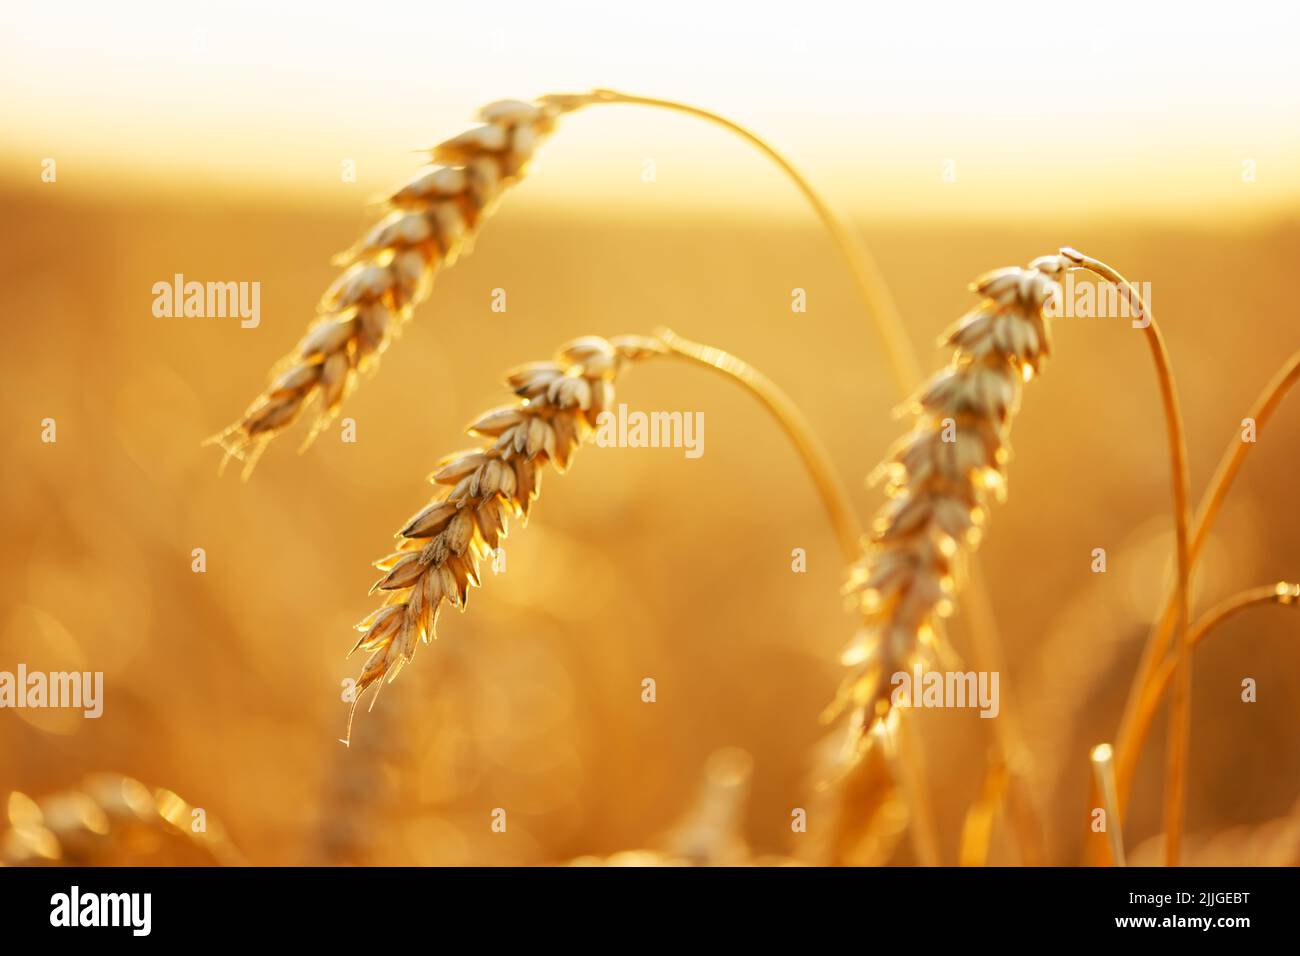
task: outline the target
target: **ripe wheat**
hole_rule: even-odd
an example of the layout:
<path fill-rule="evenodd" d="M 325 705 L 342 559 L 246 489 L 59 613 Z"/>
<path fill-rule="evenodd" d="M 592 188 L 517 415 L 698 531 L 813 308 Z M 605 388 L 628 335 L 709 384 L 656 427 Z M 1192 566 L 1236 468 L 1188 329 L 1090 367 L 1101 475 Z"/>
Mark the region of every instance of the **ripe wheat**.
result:
<path fill-rule="evenodd" d="M 9 829 L 0 836 L 0 865 L 16 866 L 49 864 L 67 866 L 137 865 L 147 863 L 174 865 L 188 863 L 239 865 L 244 862 L 217 820 L 205 816 L 203 830 L 193 829 L 193 808 L 173 792 L 163 789 L 152 791 L 135 779 L 115 774 L 97 774 L 87 777 L 77 789 L 59 792 L 36 801 L 18 792 L 9 794 L 7 810 Z"/>
<path fill-rule="evenodd" d="M 479 584 L 478 563 L 501 545 L 510 516 L 526 521 L 533 501 L 539 496 L 543 466 L 551 462 L 560 473 L 567 469 L 575 449 L 594 431 L 599 414 L 613 405 L 615 378 L 628 362 L 667 352 L 667 346 L 655 339 L 625 335 L 608 340 L 588 335 L 563 346 L 554 361 L 528 363 L 507 373 L 505 381 L 520 401 L 488 411 L 466 429 L 485 441 L 479 448 L 458 452 L 444 458 L 430 479 L 445 489 L 401 528 L 397 551 L 375 564 L 384 574 L 371 590 L 385 592 L 384 604 L 356 626 L 363 634 L 353 649 L 370 652 L 357 683 L 357 696 L 381 680 L 391 680 L 412 657 L 419 643 L 434 639 L 439 612 L 444 603 L 464 611 L 470 588 Z"/>
<path fill-rule="evenodd" d="M 1071 264 L 1063 255 L 1036 258 L 1027 268 L 1011 267 L 984 275 L 971 286 L 983 301 L 946 334 L 946 343 L 956 349 L 952 362 L 922 387 L 912 406 L 918 420 L 872 477 L 884 479 L 888 500 L 874 519 L 864 556 L 852 568 L 844 590 L 856 600 L 864 624 L 841 660 L 852 669 L 826 714 L 828 720 L 851 708 L 856 752 L 860 753 L 871 731 L 891 717 L 891 675 L 949 656 L 941 622 L 951 611 L 964 558 L 977 546 L 990 492 L 1001 496 L 1009 453 L 1007 442 L 1010 425 L 1019 404 L 1022 383 L 1031 380 L 1050 351 L 1049 325 L 1043 307 L 1060 293 L 1058 281 Z"/>
<path fill-rule="evenodd" d="M 432 165 L 388 198 L 389 213 L 339 261 L 347 267 L 321 298 L 321 317 L 308 331 L 295 350 L 278 363 L 270 383 L 235 423 L 214 438 L 230 456 L 244 459 L 247 473 L 270 440 L 294 423 L 313 400 L 320 403 L 310 435 L 314 437 L 336 414 L 361 373 L 373 366 L 418 304 L 428 297 L 438 266 L 453 264 L 507 188 L 520 180 L 537 146 L 554 130 L 556 117 L 574 106 L 559 98 L 544 98 L 532 103 L 509 100 L 494 102 L 479 111 L 483 124 L 431 149 Z"/>

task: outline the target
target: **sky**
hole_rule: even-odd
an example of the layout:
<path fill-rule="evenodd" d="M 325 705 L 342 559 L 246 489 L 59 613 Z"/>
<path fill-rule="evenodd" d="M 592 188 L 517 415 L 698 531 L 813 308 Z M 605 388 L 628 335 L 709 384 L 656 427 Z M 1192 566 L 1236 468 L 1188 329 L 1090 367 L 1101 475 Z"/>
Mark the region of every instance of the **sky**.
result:
<path fill-rule="evenodd" d="M 985 215 L 1026 210 L 1124 210 L 1173 216 L 1278 214 L 1300 208 L 1300 4 L 1091 3 L 1084 7 L 1041 3 L 703 3 L 693 0 L 616 3 L 531 2 L 461 3 L 11 3 L 0 21 L 0 163 L 8 177 L 36 183 L 43 158 L 57 158 L 62 181 L 97 189 L 120 179 L 145 188 L 275 191 L 355 202 L 355 194 L 338 188 L 342 160 L 355 160 L 361 187 L 381 189 L 399 181 L 419 160 L 410 150 L 459 133 L 487 101 L 603 86 L 699 104 L 745 123 L 783 150 L 830 195 L 851 209 L 893 215 Z M 689 118 L 628 107 L 604 107 L 568 119 L 545 159 L 546 188 L 529 193 L 536 202 L 781 206 L 794 196 L 745 146 Z M 654 161 L 660 191 L 640 189 L 646 160 Z"/>

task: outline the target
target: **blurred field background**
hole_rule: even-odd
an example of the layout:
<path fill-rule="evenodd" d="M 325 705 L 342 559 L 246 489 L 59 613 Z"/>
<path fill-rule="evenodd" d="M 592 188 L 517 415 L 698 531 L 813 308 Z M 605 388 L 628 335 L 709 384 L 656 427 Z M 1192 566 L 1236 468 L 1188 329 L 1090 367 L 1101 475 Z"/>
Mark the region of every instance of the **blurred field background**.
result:
<path fill-rule="evenodd" d="M 554 51 L 534 76 L 457 73 L 444 98 L 437 73 L 383 61 L 435 103 L 400 126 L 358 92 L 325 117 L 282 92 L 283 64 L 166 58 L 153 66 L 224 103 L 229 86 L 267 80 L 274 95 L 241 117 L 195 99 L 188 114 L 244 130 L 242 138 L 207 140 L 150 118 L 176 116 L 165 85 L 106 93 L 87 134 L 34 135 L 95 106 L 28 89 L 6 121 L 0 270 L 10 313 L 0 364 L 5 474 L 1 488 L 0 669 L 104 670 L 105 713 L 97 722 L 60 710 L 0 712 L 0 789 L 41 797 L 108 770 L 172 789 L 220 821 L 252 863 L 494 864 L 551 862 L 659 845 L 698 801 L 709 754 L 734 746 L 753 760 L 738 824 L 751 853 L 825 862 L 829 823 L 809 782 L 821 711 L 840 678 L 836 657 L 856 625 L 839 600 L 840 556 L 807 477 L 761 409 L 730 383 L 681 365 L 647 363 L 622 377 L 618 399 L 637 409 L 705 411 L 705 455 L 694 461 L 673 450 L 584 448 L 567 476 L 549 475 L 529 527 L 511 529 L 504 575 L 487 573 L 466 614 L 444 613 L 439 636 L 359 720 L 352 749 L 342 747 L 351 626 L 370 610 L 371 561 L 430 492 L 425 477 L 440 456 L 466 445 L 462 425 L 504 397 L 499 374 L 578 335 L 647 332 L 661 324 L 744 357 L 781 384 L 803 408 L 851 486 L 864 520 L 880 497 L 861 483 L 901 430 L 891 378 L 837 255 L 783 180 L 740 143 L 687 119 L 633 110 L 592 111 L 566 120 L 518 187 L 343 411 L 358 423 L 355 445 L 331 429 L 301 456 L 292 437 L 273 444 L 249 483 L 216 472 L 220 454 L 199 444 L 235 417 L 301 332 L 334 272 L 328 261 L 375 218 L 367 204 L 418 164 L 406 150 L 467 128 L 473 107 L 496 98 L 603 84 L 686 99 L 744 120 L 793 154 L 862 230 L 902 308 L 924 369 L 944 361 L 933 340 L 974 302 L 964 288 L 978 273 L 1073 245 L 1150 284 L 1184 399 L 1195 499 L 1256 394 L 1300 342 L 1291 285 L 1300 246 L 1293 122 L 1252 128 L 1241 146 L 1178 137 L 1092 142 L 1083 186 L 994 126 L 996 100 L 938 151 L 910 161 L 955 106 L 911 116 L 880 143 L 858 128 L 832 160 L 823 134 L 800 140 L 791 112 L 824 129 L 842 117 L 750 94 L 728 101 L 739 80 L 637 75 L 649 52 L 618 64 L 613 36 Z M 1001 693 L 1027 724 L 1054 863 L 1080 862 L 1087 828 L 1088 748 L 1113 734 L 1148 624 L 1168 582 L 1172 537 L 1163 426 L 1145 342 L 1123 321 L 1064 317 L 1055 324 L 1055 359 L 1026 392 L 1006 504 L 995 510 L 980 554 L 1009 661 Z M 1246 863 L 1264 861 L 1246 828 L 1289 815 L 1300 793 L 1298 620 L 1271 607 L 1235 618 L 1197 652 L 1188 829 Z M 1288 404 L 1261 435 L 1202 560 L 1195 596 L 1201 609 L 1238 589 L 1300 575 L 1300 516 L 1294 506 L 1300 415 Z M 963 816 L 979 791 L 990 722 L 958 710 L 921 715 L 946 857 L 953 859 Z M 241 330 L 237 319 L 153 318 L 151 286 L 179 272 L 199 281 L 261 281 L 261 327 Z M 1132 849 L 1160 830 L 1161 717 L 1136 780 L 1126 838 Z M 1251 77 L 1202 106 L 1205 128 L 1267 98 Z M 778 40 L 770 24 L 736 35 L 724 63 Z M 256 137 L 277 114 L 323 138 Z M 1257 183 L 1241 183 L 1241 156 L 1273 156 Z M 280 167 L 314 150 L 314 163 L 291 185 Z M 1095 124 L 1097 112 L 1057 97 L 1056 111 Z M 359 155 L 358 183 L 337 182 L 339 159 Z M 811 808 L 808 834 L 790 833 L 793 807 Z M 1238 703 L 1244 676 L 1259 681 L 1259 703 Z M 911 862 L 906 841 L 869 862 Z M 841 99 L 859 97 L 847 74 L 828 84 Z M 59 159 L 58 183 L 40 182 L 44 156 Z M 1089 572 L 1094 547 L 1108 549 L 1108 574 Z M 808 290 L 808 313 L 790 313 L 792 288 Z M 41 419 L 57 419 L 58 443 L 40 442 Z M 808 550 L 808 573 L 790 573 L 794 547 Z M 490 311 L 492 288 L 508 290 L 508 313 Z M 857 150 L 871 175 L 840 175 Z M 1016 860 L 999 828 L 993 862 Z M 490 832 L 495 807 L 509 811 L 508 833 Z M 384 90 L 361 74 L 350 81 L 378 101 Z M 642 678 L 656 678 L 658 702 L 641 703 Z M 939 180 L 946 156 L 957 157 L 958 182 Z M 207 549 L 207 573 L 190 572 L 194 547 Z M 818 33 L 794 63 L 817 64 Z M 581 177 L 597 165 L 608 171 L 590 192 Z M 1243 34 L 1232 62 L 1255 62 Z M 656 182 L 641 181 L 643 158 L 656 160 Z M 261 149 L 266 175 L 246 172 Z M 1296 83 L 1283 115 L 1297 118 Z"/>

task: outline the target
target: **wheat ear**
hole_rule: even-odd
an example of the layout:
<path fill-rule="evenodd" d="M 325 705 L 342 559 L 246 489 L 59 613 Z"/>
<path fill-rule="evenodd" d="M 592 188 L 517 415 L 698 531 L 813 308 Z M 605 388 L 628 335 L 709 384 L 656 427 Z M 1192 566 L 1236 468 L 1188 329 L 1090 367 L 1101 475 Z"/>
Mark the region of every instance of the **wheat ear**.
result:
<path fill-rule="evenodd" d="M 520 181 L 537 146 L 554 130 L 556 118 L 568 108 L 544 98 L 532 103 L 503 99 L 480 110 L 481 125 L 430 149 L 433 164 L 387 198 L 388 214 L 339 261 L 347 266 L 320 301 L 321 316 L 294 350 L 278 364 L 271 382 L 234 424 L 213 438 L 231 456 L 242 458 L 248 473 L 268 441 L 293 424 L 314 400 L 320 402 L 311 437 L 331 421 L 362 371 L 372 367 L 416 306 L 428 296 L 437 267 L 454 263 L 508 187 Z"/>
<path fill-rule="evenodd" d="M 628 362 L 667 351 L 662 343 L 646 337 L 622 336 L 609 340 L 589 335 L 564 345 L 554 361 L 528 363 L 506 374 L 506 382 L 519 401 L 488 411 L 466 429 L 482 441 L 480 447 L 444 457 L 430 479 L 443 490 L 401 528 L 397 551 L 375 564 L 384 573 L 371 590 L 385 593 L 384 604 L 356 626 L 362 635 L 353 650 L 370 652 L 356 686 L 358 696 L 380 680 L 392 680 L 413 655 L 419 643 L 434 639 L 439 611 L 446 604 L 464 611 L 470 588 L 479 585 L 478 562 L 500 546 L 510 516 L 525 521 L 539 493 L 543 468 L 549 463 L 563 473 L 577 447 L 596 427 L 599 414 L 613 405 L 615 378 Z"/>
<path fill-rule="evenodd" d="M 1010 423 L 1018 407 L 1022 384 L 1037 372 L 1051 349 L 1045 305 L 1060 295 L 1058 280 L 1072 263 L 1061 255 L 1036 258 L 1027 268 L 1010 267 L 984 275 L 971 286 L 983 300 L 946 335 L 946 343 L 956 349 L 951 363 L 924 385 L 912 405 L 917 421 L 875 474 L 886 481 L 887 504 L 877 513 L 864 556 L 852 567 L 845 591 L 858 603 L 865 624 L 842 658 L 851 671 L 824 717 L 828 720 L 851 708 L 858 753 L 876 727 L 891 727 L 897 717 L 891 701 L 891 675 L 948 654 L 941 620 L 950 613 L 964 557 L 976 546 L 991 492 L 1001 492 L 1009 450 L 1007 442 Z"/>

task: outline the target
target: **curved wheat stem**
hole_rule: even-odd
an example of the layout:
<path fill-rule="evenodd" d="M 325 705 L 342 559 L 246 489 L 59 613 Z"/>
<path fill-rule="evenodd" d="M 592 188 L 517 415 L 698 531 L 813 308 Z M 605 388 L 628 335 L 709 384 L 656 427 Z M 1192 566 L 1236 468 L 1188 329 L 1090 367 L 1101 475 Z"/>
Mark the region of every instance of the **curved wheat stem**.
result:
<path fill-rule="evenodd" d="M 1060 250 L 1073 264 L 1117 285 L 1133 308 L 1135 316 L 1148 319 L 1144 331 L 1155 365 L 1163 405 L 1170 461 L 1176 542 L 1177 570 L 1175 629 L 1182 627 L 1177 645 L 1178 675 L 1171 712 L 1165 799 L 1165 847 L 1167 865 L 1178 863 L 1184 812 L 1186 771 L 1190 732 L 1191 672 L 1188 636 L 1190 624 L 1190 476 L 1183 425 L 1171 363 L 1164 340 L 1154 316 L 1133 285 L 1113 268 L 1102 262 L 1069 248 Z"/>
<path fill-rule="evenodd" d="M 9 795 L 7 813 L 9 829 L 0 835 L 0 865 L 14 866 L 35 865 L 84 866 L 140 864 L 139 848 L 153 845 L 204 864 L 243 865 L 243 858 L 229 841 L 219 822 L 207 815 L 203 832 L 193 831 L 192 807 L 172 791 L 161 789 L 151 791 L 137 780 L 116 774 L 97 774 L 87 777 L 78 788 L 53 794 L 36 801 L 17 791 Z M 142 831 L 151 834 L 152 842 L 141 841 Z"/>
<path fill-rule="evenodd" d="M 1130 691 L 1116 736 L 1116 769 L 1118 804 L 1122 812 L 1127 799 L 1145 735 L 1143 722 L 1154 709 L 1156 701 L 1152 697 L 1156 672 L 1162 666 L 1175 626 L 1178 613 L 1178 593 L 1176 584 L 1166 597 L 1162 614 L 1147 643 Z M 1255 444 L 1241 441 L 1238 434 L 1226 446 L 1193 520 L 1188 548 L 1190 565 L 1194 566 L 1225 500 L 1248 454 Z M 1247 413 L 1260 432 L 1300 377 L 1300 351 L 1296 351 L 1264 388 Z"/>
<path fill-rule="evenodd" d="M 1242 591 L 1220 602 L 1200 617 L 1189 631 L 1188 644 L 1193 649 L 1224 621 L 1250 608 L 1266 604 L 1278 604 L 1284 606 L 1300 606 L 1300 584 L 1283 581 Z M 1128 745 L 1135 754 L 1141 751 L 1160 703 L 1176 677 L 1178 660 L 1166 657 L 1158 666 L 1136 706 L 1127 730 Z M 1116 797 L 1116 808 L 1122 813 L 1123 791 L 1117 776 Z"/>
<path fill-rule="evenodd" d="M 843 483 L 832 465 L 828 454 L 795 404 L 767 377 L 740 359 L 720 349 L 690 341 L 665 328 L 659 328 L 654 334 L 673 354 L 720 373 L 742 385 L 761 402 L 791 440 L 812 478 L 848 562 L 856 560 L 861 552 L 862 529 Z"/>
<path fill-rule="evenodd" d="M 702 119 L 729 131 L 752 145 L 776 165 L 791 181 L 811 207 L 845 261 L 857 292 L 874 324 L 884 346 L 888 365 L 901 395 L 911 394 L 919 381 L 921 373 L 900 314 L 877 264 L 860 236 L 845 224 L 802 173 L 783 155 L 751 130 L 716 113 L 677 101 L 634 95 L 607 89 L 597 89 L 588 94 L 573 94 L 550 98 L 567 106 L 606 104 L 638 105 L 669 110 Z"/>
<path fill-rule="evenodd" d="M 984 275 L 971 286 L 983 301 L 948 333 L 947 343 L 956 349 L 951 364 L 932 378 L 914 401 L 917 422 L 875 474 L 886 479 L 887 503 L 876 516 L 865 556 L 852 569 L 846 590 L 858 603 L 865 624 L 842 658 L 851 671 L 824 717 L 828 720 L 851 708 L 859 754 L 874 727 L 891 725 L 896 718 L 889 687 L 892 674 L 949 653 L 942 635 L 942 618 L 950 614 L 963 559 L 976 546 L 990 493 L 1001 492 L 1009 450 L 1006 441 L 1023 382 L 1030 380 L 1050 351 L 1049 328 L 1043 306 L 1061 294 L 1057 280 L 1072 263 L 1062 255 L 1037 258 L 1026 268 L 1008 268 Z"/>

